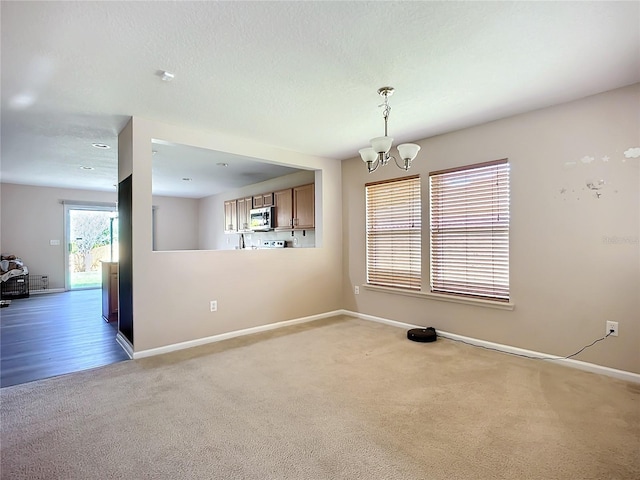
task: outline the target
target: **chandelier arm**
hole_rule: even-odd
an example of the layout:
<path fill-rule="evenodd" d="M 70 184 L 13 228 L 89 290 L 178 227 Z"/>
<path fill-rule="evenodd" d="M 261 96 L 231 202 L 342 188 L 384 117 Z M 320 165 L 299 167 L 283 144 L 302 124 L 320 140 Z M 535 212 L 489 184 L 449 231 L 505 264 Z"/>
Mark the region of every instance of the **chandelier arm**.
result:
<path fill-rule="evenodd" d="M 392 157 L 398 168 L 402 169 L 406 171 L 410 168 L 411 164 L 411 160 L 405 159 L 403 159 L 404 163 L 404 165 L 400 165 L 397 160 L 395 156 L 392 156 Z"/>
<path fill-rule="evenodd" d="M 377 158 L 376 160 L 372 162 L 370 161 L 367 162 L 367 166 L 368 170 L 369 173 L 373 173 L 380 165 L 380 162 Z M 372 165 L 376 165 L 372 168 L 371 167 Z"/>

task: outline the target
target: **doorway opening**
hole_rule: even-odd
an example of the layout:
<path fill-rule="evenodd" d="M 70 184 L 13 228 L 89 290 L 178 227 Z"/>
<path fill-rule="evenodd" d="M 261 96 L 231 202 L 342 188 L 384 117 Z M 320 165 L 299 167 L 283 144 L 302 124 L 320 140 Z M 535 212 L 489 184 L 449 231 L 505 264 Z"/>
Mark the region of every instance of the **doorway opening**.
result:
<path fill-rule="evenodd" d="M 65 267 L 66 271 L 65 288 L 69 290 L 100 288 L 102 284 L 102 262 L 118 262 L 118 223 L 117 208 L 115 204 L 105 205 L 65 205 L 66 235 L 66 242 L 67 246 Z"/>

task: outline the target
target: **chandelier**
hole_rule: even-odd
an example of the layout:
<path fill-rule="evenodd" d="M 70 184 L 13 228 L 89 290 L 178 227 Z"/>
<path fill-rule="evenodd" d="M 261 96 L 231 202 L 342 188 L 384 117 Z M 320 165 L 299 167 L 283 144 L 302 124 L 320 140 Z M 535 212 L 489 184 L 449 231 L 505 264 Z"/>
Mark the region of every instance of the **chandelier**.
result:
<path fill-rule="evenodd" d="M 384 127 L 384 136 L 374 138 L 370 140 L 371 147 L 364 148 L 359 150 L 362 160 L 366 163 L 369 173 L 375 171 L 378 167 L 387 165 L 392 158 L 396 165 L 403 170 L 408 170 L 421 147 L 416 144 L 399 144 L 397 148 L 402 163 L 399 163 L 395 156 L 389 155 L 390 150 L 393 142 L 393 138 L 388 136 L 388 120 L 391 108 L 388 103 L 388 97 L 393 94 L 395 88 L 386 86 L 378 89 L 378 94 L 384 98 L 384 103 L 378 106 L 383 107 Z"/>

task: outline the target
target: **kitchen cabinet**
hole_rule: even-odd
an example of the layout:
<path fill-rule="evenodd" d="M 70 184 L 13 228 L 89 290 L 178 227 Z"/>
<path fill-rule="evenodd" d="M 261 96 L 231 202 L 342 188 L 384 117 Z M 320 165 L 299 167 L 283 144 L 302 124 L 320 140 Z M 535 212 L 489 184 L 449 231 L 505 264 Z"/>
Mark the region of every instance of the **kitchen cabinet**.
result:
<path fill-rule="evenodd" d="M 102 315 L 105 321 L 110 322 L 118 321 L 118 262 L 102 262 Z"/>
<path fill-rule="evenodd" d="M 274 193 L 274 199 L 276 214 L 275 229 L 283 230 L 300 229 L 313 229 L 315 226 L 315 203 L 314 184 L 309 184 L 275 192 Z"/>
<path fill-rule="evenodd" d="M 230 200 L 224 202 L 224 213 L 225 225 L 224 229 L 225 233 L 236 233 L 238 229 L 237 226 L 237 200 Z"/>
<path fill-rule="evenodd" d="M 250 232 L 250 212 L 253 206 L 253 197 L 245 197 L 247 198 L 236 199 L 237 207 L 237 232 Z"/>
<path fill-rule="evenodd" d="M 260 208 L 272 206 L 274 205 L 274 194 L 272 193 L 257 195 L 253 197 L 253 208 Z"/>
<path fill-rule="evenodd" d="M 314 184 L 307 184 L 270 193 L 262 194 L 226 201 L 224 203 L 225 233 L 235 233 L 250 232 L 250 213 L 252 208 L 261 208 L 275 206 L 274 230 L 303 230 L 315 228 L 315 195 Z"/>
<path fill-rule="evenodd" d="M 275 216 L 274 229 L 291 229 L 293 225 L 293 199 L 292 188 L 274 192 Z"/>
<path fill-rule="evenodd" d="M 315 227 L 315 211 L 314 207 L 315 203 L 314 183 L 293 188 L 293 227 L 296 229 L 311 229 Z"/>

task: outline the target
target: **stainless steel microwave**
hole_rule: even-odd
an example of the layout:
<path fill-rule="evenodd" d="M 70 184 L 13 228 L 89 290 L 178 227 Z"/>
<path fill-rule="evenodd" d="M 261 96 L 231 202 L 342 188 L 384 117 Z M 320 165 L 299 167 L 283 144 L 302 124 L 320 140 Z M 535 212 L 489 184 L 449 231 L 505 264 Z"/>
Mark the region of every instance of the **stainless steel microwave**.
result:
<path fill-rule="evenodd" d="M 268 207 L 260 208 L 250 210 L 250 230 L 255 231 L 265 231 L 274 229 L 274 224 L 275 208 L 272 206 Z"/>

